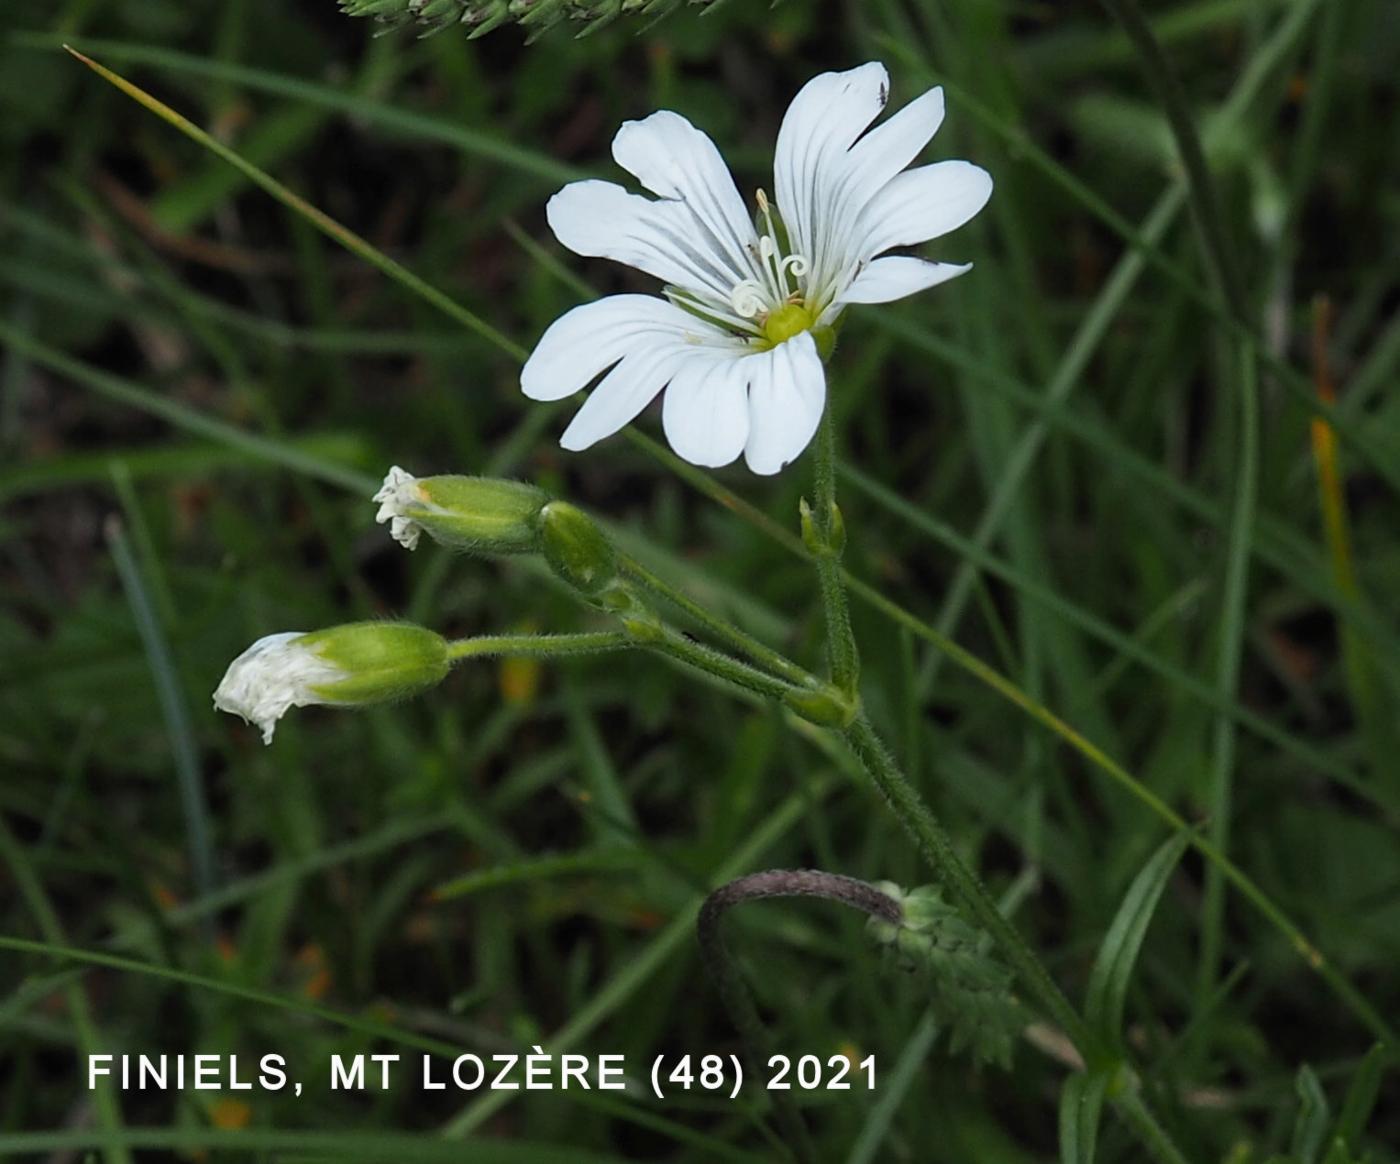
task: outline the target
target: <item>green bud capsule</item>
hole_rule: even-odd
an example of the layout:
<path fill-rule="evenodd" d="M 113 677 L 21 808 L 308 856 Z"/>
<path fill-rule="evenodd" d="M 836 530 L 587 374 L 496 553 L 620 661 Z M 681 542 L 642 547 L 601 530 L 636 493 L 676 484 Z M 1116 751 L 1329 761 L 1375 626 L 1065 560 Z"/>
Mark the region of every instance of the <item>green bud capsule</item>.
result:
<path fill-rule="evenodd" d="M 815 556 L 828 556 L 839 558 L 843 554 L 846 542 L 846 533 L 843 516 L 839 507 L 835 502 L 831 502 L 828 526 L 824 531 L 816 522 L 815 513 L 805 497 L 800 500 L 800 518 L 802 539 L 807 551 Z"/>
<path fill-rule="evenodd" d="M 410 624 L 365 621 L 308 633 L 288 632 L 265 636 L 232 662 L 214 695 L 215 708 L 241 716 L 261 729 L 265 743 L 271 743 L 276 724 L 290 707 L 313 705 L 358 706 L 404 699 L 437 685 L 450 670 L 447 641 L 432 631 Z"/>
<path fill-rule="evenodd" d="M 828 683 L 818 688 L 790 689 L 783 697 L 784 704 L 806 721 L 823 727 L 844 728 L 852 723 L 859 711 L 859 704 Z"/>
<path fill-rule="evenodd" d="M 447 547 L 461 551 L 492 554 L 529 553 L 539 548 L 538 518 L 549 497 L 532 485 L 507 480 L 458 475 L 444 475 L 418 479 L 395 465 L 373 499 L 381 504 L 375 521 L 390 524 L 393 538 L 412 551 L 423 532 Z"/>
<path fill-rule="evenodd" d="M 612 545 L 598 525 L 580 509 L 566 502 L 551 501 L 541 509 L 539 521 L 540 547 L 546 559 L 557 575 L 578 591 L 591 598 L 599 598 L 618 575 L 617 555 Z"/>
<path fill-rule="evenodd" d="M 450 669 L 447 640 L 433 631 L 409 623 L 361 622 L 304 634 L 300 644 L 314 651 L 321 660 L 337 668 L 342 675 L 331 683 L 313 685 L 311 689 L 328 703 L 356 705 L 391 701 L 415 695 L 440 683 Z"/>

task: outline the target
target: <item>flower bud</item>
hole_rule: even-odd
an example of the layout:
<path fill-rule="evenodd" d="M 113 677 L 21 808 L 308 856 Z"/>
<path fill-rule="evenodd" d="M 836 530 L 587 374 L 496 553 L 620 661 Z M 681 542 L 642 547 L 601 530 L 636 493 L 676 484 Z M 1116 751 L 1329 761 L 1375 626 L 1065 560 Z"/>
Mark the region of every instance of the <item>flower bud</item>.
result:
<path fill-rule="evenodd" d="M 437 685 L 450 670 L 447 642 L 438 634 L 415 625 L 364 621 L 313 632 L 285 632 L 262 637 L 232 662 L 213 696 L 215 708 L 237 715 L 260 728 L 265 745 L 271 743 L 277 722 L 290 707 L 311 705 L 360 706 L 406 698 Z"/>
<path fill-rule="evenodd" d="M 616 552 L 604 533 L 594 521 L 575 506 L 562 501 L 550 501 L 540 512 L 541 547 L 544 555 L 556 574 L 581 593 L 591 598 L 599 597 L 616 578 L 618 571 Z"/>
<path fill-rule="evenodd" d="M 867 924 L 867 934 L 884 949 L 892 964 L 905 971 L 924 974 L 931 988 L 930 1000 L 949 1030 L 949 1048 L 954 1053 L 966 1049 L 979 1061 L 1007 1063 L 1013 1043 L 1025 1023 L 1025 1016 L 1011 990 L 1012 976 L 987 948 L 981 932 L 964 920 L 934 885 L 905 891 L 892 882 L 879 882 L 875 887 L 899 902 L 902 919 L 898 924 L 874 916 Z"/>
<path fill-rule="evenodd" d="M 853 722 L 860 709 L 858 698 L 849 697 L 829 683 L 816 688 L 793 688 L 784 697 L 784 703 L 799 716 L 811 723 L 825 727 L 845 728 Z"/>
<path fill-rule="evenodd" d="M 412 551 L 423 532 L 447 547 L 463 551 L 496 554 L 526 553 L 538 549 L 538 519 L 548 497 L 534 486 L 507 480 L 456 475 L 443 475 L 419 479 L 396 466 L 391 469 L 373 500 L 381 504 L 375 521 L 390 524 L 392 538 Z"/>
<path fill-rule="evenodd" d="M 834 500 L 830 504 L 829 519 L 825 531 L 818 526 L 815 512 L 804 496 L 799 502 L 801 532 L 804 545 L 813 556 L 829 556 L 840 559 L 844 551 L 846 540 L 846 532 L 842 512 Z"/>

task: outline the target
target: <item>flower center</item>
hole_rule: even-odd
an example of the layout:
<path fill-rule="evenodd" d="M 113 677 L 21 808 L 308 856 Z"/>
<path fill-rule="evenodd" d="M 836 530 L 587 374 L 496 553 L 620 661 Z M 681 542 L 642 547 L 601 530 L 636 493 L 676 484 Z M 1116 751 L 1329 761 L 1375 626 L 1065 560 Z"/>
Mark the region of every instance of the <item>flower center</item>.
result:
<path fill-rule="evenodd" d="M 768 313 L 761 324 L 763 338 L 774 347 L 799 334 L 812 328 L 815 322 L 814 316 L 801 302 L 789 302 Z"/>

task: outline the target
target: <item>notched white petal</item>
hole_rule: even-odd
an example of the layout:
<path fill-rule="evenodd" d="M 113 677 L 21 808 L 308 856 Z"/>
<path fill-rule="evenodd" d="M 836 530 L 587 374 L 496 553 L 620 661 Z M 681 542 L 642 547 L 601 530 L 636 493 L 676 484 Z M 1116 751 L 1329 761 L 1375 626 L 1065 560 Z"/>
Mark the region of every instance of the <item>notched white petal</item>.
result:
<path fill-rule="evenodd" d="M 410 509 L 423 504 L 424 500 L 419 490 L 418 479 L 398 466 L 393 466 L 386 476 L 380 489 L 372 496 L 372 501 L 381 503 L 375 519 L 378 524 L 389 523 L 392 538 L 410 551 L 415 550 L 421 535 L 421 528 L 410 514 Z"/>
<path fill-rule="evenodd" d="M 260 638 L 231 663 L 213 696 L 214 708 L 240 717 L 260 728 L 265 746 L 271 744 L 277 723 L 289 708 L 323 702 L 311 689 L 345 677 L 340 669 L 324 661 L 310 649 L 299 644 L 306 632 L 284 632 Z"/>
<path fill-rule="evenodd" d="M 560 437 L 561 446 L 570 451 L 581 451 L 624 428 L 659 394 L 683 357 L 681 346 L 673 342 L 637 352 L 625 358 L 601 380 Z"/>
<path fill-rule="evenodd" d="M 950 280 L 970 270 L 973 264 L 938 263 L 910 256 L 891 256 L 876 259 L 867 264 L 842 296 L 841 302 L 847 304 L 877 304 L 895 301 Z"/>
<path fill-rule="evenodd" d="M 582 256 L 612 259 L 723 304 L 736 280 L 750 272 L 741 244 L 722 244 L 685 201 L 653 198 L 630 193 L 616 184 L 598 180 L 570 183 L 551 198 L 546 209 L 547 221 L 561 244 Z M 754 236 L 750 225 L 747 237 Z"/>
<path fill-rule="evenodd" d="M 889 99 L 889 77 L 883 64 L 872 62 L 846 72 L 822 74 L 808 82 L 790 104 L 779 130 L 774 161 L 775 194 L 796 250 L 820 260 L 821 205 L 844 169 L 845 154 L 876 117 Z"/>
<path fill-rule="evenodd" d="M 694 215 L 698 232 L 717 257 L 723 259 L 736 276 L 742 278 L 749 270 L 748 248 L 755 240 L 754 226 L 730 171 L 712 140 L 680 114 L 664 109 L 638 121 L 625 121 L 613 140 L 613 156 L 620 166 L 629 171 L 649 190 L 663 198 L 680 201 Z"/>
<path fill-rule="evenodd" d="M 804 332 L 764 353 L 746 358 L 749 381 L 750 431 L 745 449 L 746 462 L 752 471 L 761 475 L 775 475 L 803 451 L 816 433 L 825 402 L 825 373 L 811 333 Z"/>
<path fill-rule="evenodd" d="M 731 464 L 743 450 L 749 434 L 748 392 L 743 360 L 727 356 L 711 357 L 697 356 L 683 362 L 666 388 L 663 404 L 663 428 L 671 448 L 687 462 L 703 467 L 716 468 Z"/>
<path fill-rule="evenodd" d="M 912 163 L 941 127 L 945 114 L 944 93 L 942 87 L 935 87 L 922 94 L 867 132 L 850 148 L 849 161 L 852 170 L 864 176 L 873 188 L 877 188 Z"/>
<path fill-rule="evenodd" d="M 688 329 L 718 339 L 723 337 L 717 329 L 656 296 L 628 294 L 608 297 L 570 309 L 547 329 L 521 371 L 521 388 L 526 396 L 539 401 L 555 401 L 574 394 L 629 353 L 656 342 L 672 340 Z"/>
<path fill-rule="evenodd" d="M 942 236 L 965 224 L 985 206 L 992 192 L 992 178 L 984 169 L 966 161 L 951 160 L 936 163 L 899 174 L 870 201 L 861 216 L 861 258 L 874 257 L 894 247 L 916 245 Z"/>

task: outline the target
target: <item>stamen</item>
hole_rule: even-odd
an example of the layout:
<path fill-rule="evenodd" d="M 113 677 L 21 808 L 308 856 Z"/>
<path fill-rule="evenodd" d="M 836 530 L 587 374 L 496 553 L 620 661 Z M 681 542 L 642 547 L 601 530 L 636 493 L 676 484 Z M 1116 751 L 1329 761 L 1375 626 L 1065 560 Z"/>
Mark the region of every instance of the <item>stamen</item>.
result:
<path fill-rule="evenodd" d="M 730 292 L 728 305 L 743 322 L 742 330 L 767 327 L 767 322 L 774 312 L 783 311 L 790 306 L 802 307 L 805 296 L 800 280 L 812 270 L 812 262 L 804 255 L 793 253 L 785 256 L 773 215 L 774 209 L 765 191 L 759 188 L 755 195 L 761 221 L 757 242 L 747 245 L 754 264 L 754 276 L 739 281 Z"/>

